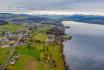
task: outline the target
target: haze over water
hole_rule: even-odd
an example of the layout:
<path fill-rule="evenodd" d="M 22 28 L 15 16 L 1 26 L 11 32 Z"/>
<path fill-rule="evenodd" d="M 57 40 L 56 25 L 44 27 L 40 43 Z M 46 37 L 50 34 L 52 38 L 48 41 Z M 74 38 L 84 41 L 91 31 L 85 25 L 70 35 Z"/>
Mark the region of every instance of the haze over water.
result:
<path fill-rule="evenodd" d="M 85 23 L 74 22 L 68 21 L 70 22 L 65 22 L 63 23 L 68 24 L 70 25 L 70 29 L 66 29 L 66 33 L 70 35 L 71 33 L 72 37 L 72 40 L 64 42 L 64 52 L 66 56 L 66 59 L 69 64 L 70 70 L 104 70 L 104 25 L 89 24 Z"/>

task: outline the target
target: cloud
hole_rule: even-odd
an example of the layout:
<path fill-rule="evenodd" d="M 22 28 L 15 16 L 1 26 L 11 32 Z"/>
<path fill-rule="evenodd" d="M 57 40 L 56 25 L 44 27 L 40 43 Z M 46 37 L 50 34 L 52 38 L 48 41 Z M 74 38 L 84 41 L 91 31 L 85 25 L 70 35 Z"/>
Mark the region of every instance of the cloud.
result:
<path fill-rule="evenodd" d="M 85 10 L 85 11 L 89 10 L 90 12 L 90 10 L 97 11 L 102 11 L 102 10 L 104 7 L 103 2 L 104 4 L 104 0 L 0 0 L 0 9 L 5 9 L 3 10 L 10 9 L 15 9 L 19 10 L 24 9 L 28 10 L 33 9 L 62 9 L 73 10 L 77 11 L 75 10 L 81 11 Z"/>

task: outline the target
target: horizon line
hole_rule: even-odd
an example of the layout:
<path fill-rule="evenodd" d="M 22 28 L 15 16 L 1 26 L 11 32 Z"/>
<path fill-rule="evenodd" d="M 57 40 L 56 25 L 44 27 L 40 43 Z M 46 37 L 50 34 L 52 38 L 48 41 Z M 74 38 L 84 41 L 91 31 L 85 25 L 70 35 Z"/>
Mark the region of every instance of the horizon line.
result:
<path fill-rule="evenodd" d="M 6 11 L 0 11 L 0 13 L 9 13 L 20 14 L 24 14 L 37 15 L 69 15 L 78 14 L 91 15 L 104 15 L 104 12 L 90 12 L 92 11 L 86 12 L 88 11 L 84 12 L 82 11 L 78 11 L 64 10 L 17 10 L 19 11 L 15 10 L 8 10 Z"/>

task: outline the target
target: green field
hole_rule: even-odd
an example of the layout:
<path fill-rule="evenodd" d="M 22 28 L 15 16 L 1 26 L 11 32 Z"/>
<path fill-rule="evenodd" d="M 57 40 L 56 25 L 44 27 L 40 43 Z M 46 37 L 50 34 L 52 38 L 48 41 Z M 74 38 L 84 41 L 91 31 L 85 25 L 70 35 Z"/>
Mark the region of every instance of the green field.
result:
<path fill-rule="evenodd" d="M 7 57 L 9 52 L 11 48 L 0 48 L 0 64 L 1 64 L 6 60 L 6 56 Z"/>
<path fill-rule="evenodd" d="M 15 32 L 19 30 L 23 30 L 25 26 L 21 25 L 17 25 L 10 23 L 5 25 L 0 25 L 0 32 L 9 30 L 11 32 Z"/>

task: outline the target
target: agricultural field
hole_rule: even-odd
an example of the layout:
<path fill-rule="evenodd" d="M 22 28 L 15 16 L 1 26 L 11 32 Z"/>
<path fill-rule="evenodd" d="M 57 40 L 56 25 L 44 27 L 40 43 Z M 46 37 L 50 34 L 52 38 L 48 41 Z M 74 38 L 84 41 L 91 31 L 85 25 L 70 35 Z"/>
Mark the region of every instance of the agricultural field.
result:
<path fill-rule="evenodd" d="M 11 48 L 10 47 L 8 48 L 0 48 L 0 64 L 1 64 L 6 60 L 6 56 L 7 57 L 9 52 Z"/>
<path fill-rule="evenodd" d="M 15 32 L 21 30 L 22 30 L 26 27 L 22 25 L 17 25 L 10 23 L 4 25 L 0 25 L 0 32 L 4 31 L 8 31 L 7 30 L 11 32 Z"/>

